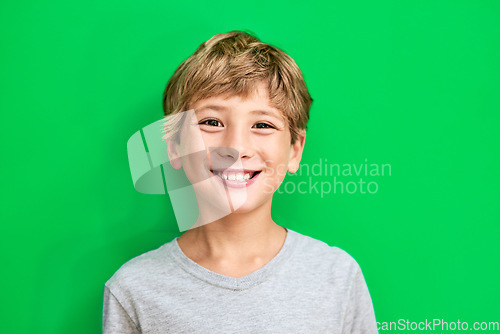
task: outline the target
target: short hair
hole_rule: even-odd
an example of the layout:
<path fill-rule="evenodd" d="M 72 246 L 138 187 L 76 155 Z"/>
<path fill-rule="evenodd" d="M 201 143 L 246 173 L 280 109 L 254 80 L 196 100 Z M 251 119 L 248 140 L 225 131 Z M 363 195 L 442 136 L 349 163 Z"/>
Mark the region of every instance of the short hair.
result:
<path fill-rule="evenodd" d="M 292 145 L 296 140 L 301 128 L 306 129 L 309 116 L 309 110 L 313 100 L 309 93 L 301 71 L 295 61 L 283 51 L 273 46 L 262 42 L 256 37 L 246 32 L 240 31 L 233 31 L 226 33 L 214 35 L 211 39 L 201 44 L 192 55 L 180 64 L 168 82 L 163 97 L 163 107 L 165 116 L 173 115 L 190 109 L 196 102 L 209 97 L 225 95 L 246 97 L 254 92 L 258 81 L 267 83 L 270 104 L 281 111 L 289 126 Z"/>

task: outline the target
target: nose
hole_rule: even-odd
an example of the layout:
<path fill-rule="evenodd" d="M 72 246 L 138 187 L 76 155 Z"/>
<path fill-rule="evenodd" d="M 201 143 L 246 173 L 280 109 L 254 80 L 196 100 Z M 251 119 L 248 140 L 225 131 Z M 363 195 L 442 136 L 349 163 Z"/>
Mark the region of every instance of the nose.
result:
<path fill-rule="evenodd" d="M 222 169 L 229 168 L 235 164 L 239 159 L 246 160 L 250 158 L 254 155 L 251 140 L 248 133 L 243 129 L 236 127 L 232 128 L 228 128 L 218 144 L 221 146 L 214 147 L 210 147 L 210 153 L 212 166 L 222 168 Z"/>
<path fill-rule="evenodd" d="M 236 149 L 231 147 L 221 146 L 222 147 L 218 147 L 212 148 L 214 153 L 215 151 L 219 156 L 223 158 L 227 158 L 235 160 L 240 156 L 239 151 Z"/>
<path fill-rule="evenodd" d="M 253 147 L 250 136 L 249 137 L 249 132 L 242 128 L 235 126 L 228 129 L 224 135 L 222 147 L 226 149 L 222 149 L 221 153 L 228 157 L 232 157 L 233 159 L 242 158 L 249 158 L 253 156 Z"/>

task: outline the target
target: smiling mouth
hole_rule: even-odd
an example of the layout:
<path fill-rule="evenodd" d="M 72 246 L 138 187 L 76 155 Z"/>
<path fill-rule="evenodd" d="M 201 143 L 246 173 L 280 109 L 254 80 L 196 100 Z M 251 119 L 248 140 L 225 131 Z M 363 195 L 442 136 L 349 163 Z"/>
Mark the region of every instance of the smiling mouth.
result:
<path fill-rule="evenodd" d="M 254 178 L 262 171 L 244 170 L 210 170 L 214 175 L 219 177 L 223 180 L 225 181 L 240 182 L 245 182 Z"/>

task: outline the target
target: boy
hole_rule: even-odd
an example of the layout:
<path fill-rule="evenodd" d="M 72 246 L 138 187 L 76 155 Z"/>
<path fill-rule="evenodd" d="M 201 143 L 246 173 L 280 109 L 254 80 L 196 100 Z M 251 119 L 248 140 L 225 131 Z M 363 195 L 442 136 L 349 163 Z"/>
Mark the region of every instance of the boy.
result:
<path fill-rule="evenodd" d="M 286 171 L 293 173 L 298 170 L 304 146 L 309 109 L 312 102 L 300 70 L 294 61 L 281 50 L 261 42 L 255 37 L 239 31 L 216 35 L 202 45 L 179 66 L 167 85 L 164 96 L 165 116 L 183 115 L 182 121 L 165 125 L 168 154 L 172 168 L 183 170 L 195 189 L 199 214 L 193 228 L 159 248 L 139 256 L 123 265 L 105 285 L 103 327 L 105 333 L 377 333 L 372 303 L 361 270 L 355 261 L 342 250 L 278 225 L 271 218 L 272 196 L 283 180 Z"/>

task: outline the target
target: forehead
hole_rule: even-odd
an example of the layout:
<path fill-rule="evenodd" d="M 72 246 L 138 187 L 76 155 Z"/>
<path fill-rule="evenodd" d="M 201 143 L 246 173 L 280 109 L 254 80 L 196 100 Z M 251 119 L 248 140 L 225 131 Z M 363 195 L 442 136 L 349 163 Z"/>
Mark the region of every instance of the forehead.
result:
<path fill-rule="evenodd" d="M 285 120 L 284 112 L 273 106 L 270 102 L 268 95 L 268 90 L 261 84 L 256 86 L 254 90 L 245 95 L 226 94 L 198 100 L 192 106 L 196 113 L 201 113 L 205 111 L 226 112 L 237 112 L 248 113 L 256 115 L 266 115 Z"/>

